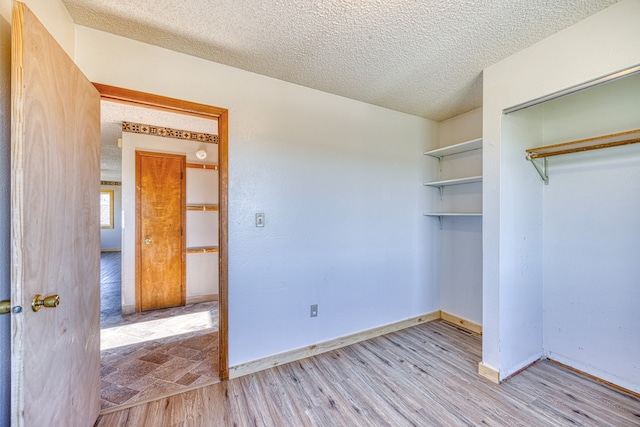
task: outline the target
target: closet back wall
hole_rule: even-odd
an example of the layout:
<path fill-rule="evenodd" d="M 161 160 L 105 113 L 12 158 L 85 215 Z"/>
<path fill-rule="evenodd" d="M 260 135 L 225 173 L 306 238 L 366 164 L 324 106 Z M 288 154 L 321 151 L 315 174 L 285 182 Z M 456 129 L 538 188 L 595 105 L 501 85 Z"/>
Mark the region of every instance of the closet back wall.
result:
<path fill-rule="evenodd" d="M 544 186 L 543 205 L 543 262 L 544 350 L 549 357 L 640 393 L 640 366 L 637 361 L 640 350 L 640 186 L 640 144 L 625 146 L 549 158 L 549 186 Z M 541 105 L 544 145 L 640 128 L 640 74 Z"/>

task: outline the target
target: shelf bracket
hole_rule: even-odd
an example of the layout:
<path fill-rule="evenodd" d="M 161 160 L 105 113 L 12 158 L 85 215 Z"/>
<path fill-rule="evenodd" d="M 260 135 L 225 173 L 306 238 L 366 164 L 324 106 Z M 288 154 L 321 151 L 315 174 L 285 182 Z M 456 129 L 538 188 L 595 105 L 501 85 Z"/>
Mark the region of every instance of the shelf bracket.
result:
<path fill-rule="evenodd" d="M 438 216 L 439 222 L 439 227 L 441 231 L 442 229 L 442 224 L 443 218 L 442 220 L 442 215 L 440 215 Z"/>
<path fill-rule="evenodd" d="M 536 163 L 535 159 L 531 158 L 530 154 L 527 155 L 527 160 L 530 161 L 546 185 L 550 184 L 549 183 L 548 170 L 548 160 L 546 157 L 542 159 L 542 166 L 537 163 Z"/>

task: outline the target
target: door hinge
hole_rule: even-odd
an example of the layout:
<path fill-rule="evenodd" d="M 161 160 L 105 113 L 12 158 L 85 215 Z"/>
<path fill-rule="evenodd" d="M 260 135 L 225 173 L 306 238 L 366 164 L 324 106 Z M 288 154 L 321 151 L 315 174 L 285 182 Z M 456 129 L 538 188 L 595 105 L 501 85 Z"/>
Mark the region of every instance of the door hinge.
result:
<path fill-rule="evenodd" d="M 180 174 L 180 178 L 182 181 L 183 177 L 183 173 L 181 170 Z"/>
<path fill-rule="evenodd" d="M 181 227 L 180 230 L 180 234 L 182 237 L 183 233 L 183 227 Z"/>

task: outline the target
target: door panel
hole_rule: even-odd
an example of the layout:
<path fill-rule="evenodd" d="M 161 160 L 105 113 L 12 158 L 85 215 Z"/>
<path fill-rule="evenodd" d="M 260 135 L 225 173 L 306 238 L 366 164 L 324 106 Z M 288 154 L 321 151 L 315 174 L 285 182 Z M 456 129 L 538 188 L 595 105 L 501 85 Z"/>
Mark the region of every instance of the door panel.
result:
<path fill-rule="evenodd" d="M 16 425 L 46 425 L 85 426 L 94 424 L 100 408 L 99 297 L 99 181 L 100 95 L 24 4 L 15 3 L 12 21 L 12 180 L 11 184 L 12 198 L 12 301 L 14 306 L 22 306 L 22 312 L 12 314 L 12 423 Z M 59 294 L 60 306 L 33 312 L 31 301 L 35 294 L 50 295 Z"/>
<path fill-rule="evenodd" d="M 177 155 L 136 151 L 136 210 L 137 226 L 136 258 L 137 304 L 139 311 L 143 311 L 184 305 L 186 300 L 184 285 L 185 279 L 185 252 L 184 248 L 185 196 L 184 174 L 186 159 L 184 155 Z"/>

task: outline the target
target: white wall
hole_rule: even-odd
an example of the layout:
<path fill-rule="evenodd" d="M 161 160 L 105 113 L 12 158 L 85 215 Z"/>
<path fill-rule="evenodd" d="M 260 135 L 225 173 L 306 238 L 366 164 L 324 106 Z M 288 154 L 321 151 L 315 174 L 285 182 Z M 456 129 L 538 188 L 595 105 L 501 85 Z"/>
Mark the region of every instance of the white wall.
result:
<path fill-rule="evenodd" d="M 430 263 L 434 250 L 430 242 L 438 226 L 426 223 L 421 214 L 426 199 L 421 184 L 426 174 L 421 153 L 435 144 L 437 123 L 350 100 L 78 26 L 77 56 L 81 69 L 94 81 L 229 108 L 229 360 L 231 366 L 414 316 L 438 309 L 438 293 Z M 255 228 L 255 212 L 265 212 L 266 227 Z M 309 318 L 309 304 L 319 304 L 319 317 Z"/>
<path fill-rule="evenodd" d="M 101 185 L 101 190 L 113 190 L 114 192 L 113 202 L 114 228 L 101 228 L 100 233 L 100 247 L 102 251 L 117 250 L 121 250 L 122 246 L 122 195 L 121 186 L 111 185 Z"/>
<path fill-rule="evenodd" d="M 186 155 L 187 162 L 200 162 L 195 155 L 196 150 L 203 148 L 208 152 L 207 163 L 217 163 L 217 145 L 211 144 L 204 144 L 196 141 L 182 140 L 136 133 L 123 132 L 122 137 L 122 209 L 124 218 L 123 231 L 122 276 L 122 300 L 123 312 L 131 312 L 135 310 L 135 238 L 136 234 L 135 203 L 135 150 L 160 152 Z M 201 280 L 206 280 L 206 276 L 195 274 L 188 264 L 191 260 L 198 264 L 216 262 L 218 258 L 209 256 L 204 260 L 200 256 L 188 255 L 187 262 L 187 284 L 186 295 L 187 299 L 197 296 L 217 294 L 217 280 L 209 282 L 207 286 L 202 285 Z M 210 133 L 217 134 L 217 122 L 212 121 Z M 187 239 L 191 233 L 187 229 Z M 215 187 L 211 192 L 216 193 Z"/>
<path fill-rule="evenodd" d="M 21 2 L 25 3 L 71 58 L 75 57 L 75 24 L 65 7 L 60 0 L 24 0 Z M 0 0 L 0 14 L 9 23 L 11 23 L 12 0 Z"/>
<path fill-rule="evenodd" d="M 453 217 L 443 219 L 442 230 L 440 234 L 440 265 L 439 269 L 440 303 L 441 310 L 478 324 L 482 324 L 482 221 L 480 217 Z M 440 148 L 482 137 L 482 107 L 439 123 L 438 139 Z M 464 212 L 481 212 L 482 198 L 482 183 L 466 184 L 444 188 L 444 196 L 440 204 L 442 211 L 453 210 Z M 482 149 L 446 157 L 443 161 L 440 179 L 449 179 L 469 176 L 482 175 Z M 437 165 L 437 160 L 432 160 L 431 166 Z"/>
<path fill-rule="evenodd" d="M 541 248 L 542 224 L 542 197 L 543 185 L 531 167 L 524 159 L 524 149 L 529 142 L 513 139 L 512 132 L 518 133 L 518 125 L 503 117 L 502 110 L 507 108 L 640 63 L 640 27 L 636 24 L 640 16 L 640 3 L 636 0 L 625 0 L 593 16 L 486 69 L 484 75 L 483 128 L 484 135 L 483 266 L 483 363 L 499 371 L 501 378 L 505 378 L 543 353 L 542 286 L 543 261 Z"/>
<path fill-rule="evenodd" d="M 544 187 L 543 205 L 544 225 L 543 259 L 544 281 L 544 352 L 549 357 L 635 391 L 640 390 L 640 367 L 637 362 L 640 351 L 640 331 L 632 325 L 640 325 L 640 288 L 637 284 L 640 276 L 640 220 L 640 144 L 550 158 L 549 165 L 550 184 Z M 636 75 L 513 114 L 537 122 L 543 133 L 538 143 L 551 144 L 640 128 L 640 75 Z"/>

